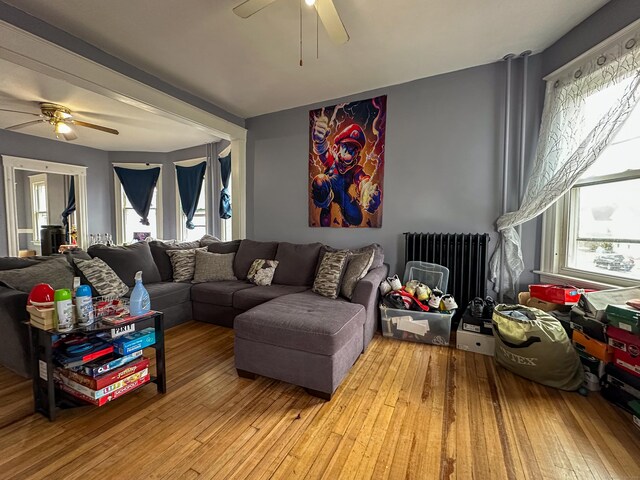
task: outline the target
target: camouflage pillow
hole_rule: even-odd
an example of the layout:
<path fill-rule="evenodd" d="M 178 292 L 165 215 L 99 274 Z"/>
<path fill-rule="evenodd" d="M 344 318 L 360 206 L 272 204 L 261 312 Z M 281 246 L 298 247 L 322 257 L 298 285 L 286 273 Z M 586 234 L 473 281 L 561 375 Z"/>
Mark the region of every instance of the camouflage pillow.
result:
<path fill-rule="evenodd" d="M 249 282 L 259 286 L 266 286 L 271 285 L 272 280 L 279 262 L 276 260 L 257 259 L 253 261 L 247 275 L 247 279 Z"/>
<path fill-rule="evenodd" d="M 342 250 L 333 252 L 329 251 L 325 252 L 320 263 L 313 286 L 312 291 L 323 296 L 334 299 L 337 298 L 346 264 L 350 254 L 349 250 Z"/>

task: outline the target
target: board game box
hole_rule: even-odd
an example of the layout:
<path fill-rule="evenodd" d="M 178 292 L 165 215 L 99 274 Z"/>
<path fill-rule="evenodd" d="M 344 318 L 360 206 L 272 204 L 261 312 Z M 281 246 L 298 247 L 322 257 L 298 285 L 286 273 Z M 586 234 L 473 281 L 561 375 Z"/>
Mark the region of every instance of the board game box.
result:
<path fill-rule="evenodd" d="M 139 379 L 149 375 L 149 370 L 147 368 L 140 371 L 98 390 L 91 389 L 76 382 L 61 374 L 59 370 L 56 371 L 55 378 L 57 382 L 65 385 L 73 390 L 94 400 L 96 400 L 129 384 L 138 381 Z"/>
<path fill-rule="evenodd" d="M 71 370 L 62 368 L 58 368 L 58 373 L 83 386 L 93 390 L 99 390 L 104 388 L 127 377 L 143 370 L 149 366 L 149 360 L 144 357 L 99 376 L 95 377 Z"/>
<path fill-rule="evenodd" d="M 155 342 L 155 330 L 152 326 L 139 331 L 124 335 L 114 340 L 113 344 L 116 352 L 122 355 L 126 355 L 136 351 L 141 350 L 154 344 Z"/>
<path fill-rule="evenodd" d="M 150 381 L 150 375 L 145 376 L 97 399 L 93 399 L 76 391 L 62 383 L 58 385 L 62 390 L 77 398 L 94 405 L 101 406 L 125 394 Z"/>
<path fill-rule="evenodd" d="M 71 369 L 77 372 L 85 374 L 94 377 L 99 376 L 116 369 L 142 356 L 142 350 L 140 350 L 124 356 L 113 353 L 106 357 L 95 360 L 78 367 Z"/>

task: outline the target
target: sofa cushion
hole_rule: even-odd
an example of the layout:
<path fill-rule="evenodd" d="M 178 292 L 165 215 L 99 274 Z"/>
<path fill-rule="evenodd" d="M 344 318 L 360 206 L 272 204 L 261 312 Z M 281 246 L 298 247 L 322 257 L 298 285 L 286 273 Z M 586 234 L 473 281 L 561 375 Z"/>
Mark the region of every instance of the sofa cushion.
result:
<path fill-rule="evenodd" d="M 174 250 L 167 250 L 166 252 L 170 259 L 173 271 L 173 282 L 179 282 L 192 281 L 195 273 L 195 257 L 196 251 L 206 252 L 206 247 L 195 248 Z"/>
<path fill-rule="evenodd" d="M 242 240 L 232 240 L 234 241 L 222 242 L 216 242 L 208 244 L 208 252 L 224 254 L 229 253 L 235 253 L 238 251 L 241 241 Z"/>
<path fill-rule="evenodd" d="M 233 261 L 236 253 L 221 254 L 211 253 L 206 251 L 196 250 L 195 257 L 195 268 L 192 283 L 200 283 L 212 281 L 237 280 L 233 271 Z"/>
<path fill-rule="evenodd" d="M 254 260 L 259 259 L 263 259 L 274 260 L 279 242 L 261 242 L 245 239 L 241 241 L 234 262 L 234 270 L 236 277 L 240 280 L 244 280 L 247 278 L 247 274 Z"/>
<path fill-rule="evenodd" d="M 272 284 L 268 286 L 256 286 L 252 288 L 240 290 L 234 293 L 233 298 L 233 307 L 242 310 L 248 310 L 256 306 L 271 300 L 285 295 L 302 292 L 308 290 L 308 286 L 297 286 Z"/>
<path fill-rule="evenodd" d="M 348 250 L 341 251 L 325 252 L 322 257 L 314 282 L 312 290 L 316 293 L 327 297 L 333 299 L 337 298 L 339 292 L 342 279 L 350 254 Z"/>
<path fill-rule="evenodd" d="M 373 249 L 374 255 L 372 263 L 370 267 L 369 266 L 369 271 L 378 268 L 384 264 L 384 250 L 382 246 L 376 243 L 374 243 L 369 245 L 349 250 L 351 254 L 359 254 L 364 253 Z M 342 250 L 325 245 L 324 244 L 320 253 L 320 260 L 326 251 L 332 252 Z"/>
<path fill-rule="evenodd" d="M 24 292 L 29 293 L 35 284 L 44 283 L 48 283 L 55 289 L 73 288 L 73 284 L 74 270 L 63 256 L 58 256 L 46 261 L 36 262 L 25 268 L 19 268 L 0 271 L 0 282 L 9 287 Z"/>
<path fill-rule="evenodd" d="M 255 286 L 247 282 L 237 280 L 231 281 L 207 282 L 193 285 L 191 291 L 191 299 L 195 302 L 231 307 L 233 303 L 233 299 L 234 293 L 244 289 L 255 288 Z"/>
<path fill-rule="evenodd" d="M 374 259 L 375 252 L 373 248 L 367 247 L 363 253 L 358 253 L 350 255 L 349 261 L 346 267 L 341 286 L 340 294 L 346 298 L 351 300 L 356 284 L 367 274 Z"/>
<path fill-rule="evenodd" d="M 90 256 L 99 258 L 109 265 L 118 276 L 127 286 L 132 287 L 135 283 L 134 278 L 137 271 L 143 271 L 143 283 L 148 284 L 159 282 L 161 279 L 160 273 L 155 263 L 148 243 L 144 242 L 138 243 L 126 246 L 117 246 L 95 245 L 89 247 L 88 252 Z"/>
<path fill-rule="evenodd" d="M 324 355 L 332 355 L 338 351 L 354 336 L 362 338 L 365 319 L 365 310 L 363 306 L 351 303 L 340 299 L 332 300 L 309 291 L 283 296 L 257 306 L 237 316 L 234 323 L 235 335 L 244 339 Z"/>
<path fill-rule="evenodd" d="M 159 271 L 160 275 L 161 281 L 171 281 L 173 278 L 173 270 L 170 258 L 167 254 L 167 250 L 182 249 L 190 249 L 200 247 L 200 243 L 197 241 L 193 242 L 173 243 L 158 241 L 151 241 L 149 244 L 150 250 L 154 261 Z"/>
<path fill-rule="evenodd" d="M 151 309 L 159 311 L 163 311 L 175 306 L 186 302 L 190 302 L 191 298 L 191 285 L 187 283 L 165 282 L 160 282 L 146 285 L 144 285 L 149 294 L 151 303 Z M 132 290 L 125 296 L 129 297 Z"/>
<path fill-rule="evenodd" d="M 128 292 L 129 288 L 117 275 L 106 262 L 97 257 L 90 260 L 76 259 L 75 263 L 77 267 L 82 274 L 81 281 L 83 277 L 92 288 L 92 296 L 94 296 L 94 291 L 97 295 L 110 296 L 123 296 Z"/>
<path fill-rule="evenodd" d="M 273 279 L 273 283 L 285 285 L 311 286 L 313 283 L 319 256 L 322 244 L 318 243 L 306 244 L 296 244 L 285 242 L 279 242 L 275 258 L 279 263 Z"/>
<path fill-rule="evenodd" d="M 254 285 L 263 286 L 267 286 L 271 285 L 273 278 L 278 266 L 278 261 L 276 260 L 256 259 L 252 264 L 248 273 L 247 274 L 247 280 Z"/>
<path fill-rule="evenodd" d="M 214 236 L 209 234 L 204 234 L 199 241 L 199 246 L 201 247 L 208 246 L 213 243 L 219 243 L 220 239 Z"/>

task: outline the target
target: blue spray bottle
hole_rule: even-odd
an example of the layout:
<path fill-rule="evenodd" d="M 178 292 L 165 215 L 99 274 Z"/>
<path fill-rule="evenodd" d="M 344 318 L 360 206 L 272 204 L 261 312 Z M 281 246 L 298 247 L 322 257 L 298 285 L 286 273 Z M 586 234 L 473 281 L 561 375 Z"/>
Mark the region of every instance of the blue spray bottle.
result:
<path fill-rule="evenodd" d="M 142 282 L 142 271 L 138 271 L 135 275 L 135 285 L 130 296 L 130 312 L 132 316 L 144 315 L 150 311 L 150 297 Z"/>

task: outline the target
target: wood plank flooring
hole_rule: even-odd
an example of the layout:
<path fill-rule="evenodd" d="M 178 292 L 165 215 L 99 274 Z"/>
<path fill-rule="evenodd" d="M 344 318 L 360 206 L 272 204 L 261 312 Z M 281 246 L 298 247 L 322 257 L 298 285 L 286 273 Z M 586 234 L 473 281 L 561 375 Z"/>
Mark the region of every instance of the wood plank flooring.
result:
<path fill-rule="evenodd" d="M 630 416 L 605 402 L 598 394 L 590 394 L 587 398 L 533 384 L 495 366 L 491 358 L 449 348 L 401 342 L 376 336 L 329 403 L 307 395 L 301 388 L 261 377 L 253 381 L 236 377 L 233 362 L 233 330 L 192 322 L 167 331 L 168 394 L 158 396 L 151 385 L 100 408 L 90 407 L 62 411 L 54 424 L 32 412 L 30 383 L 0 368 L 0 479 L 184 478 L 257 479 L 325 478 L 330 479 L 504 479 L 583 479 L 640 478 L 640 432 L 631 425 Z"/>

